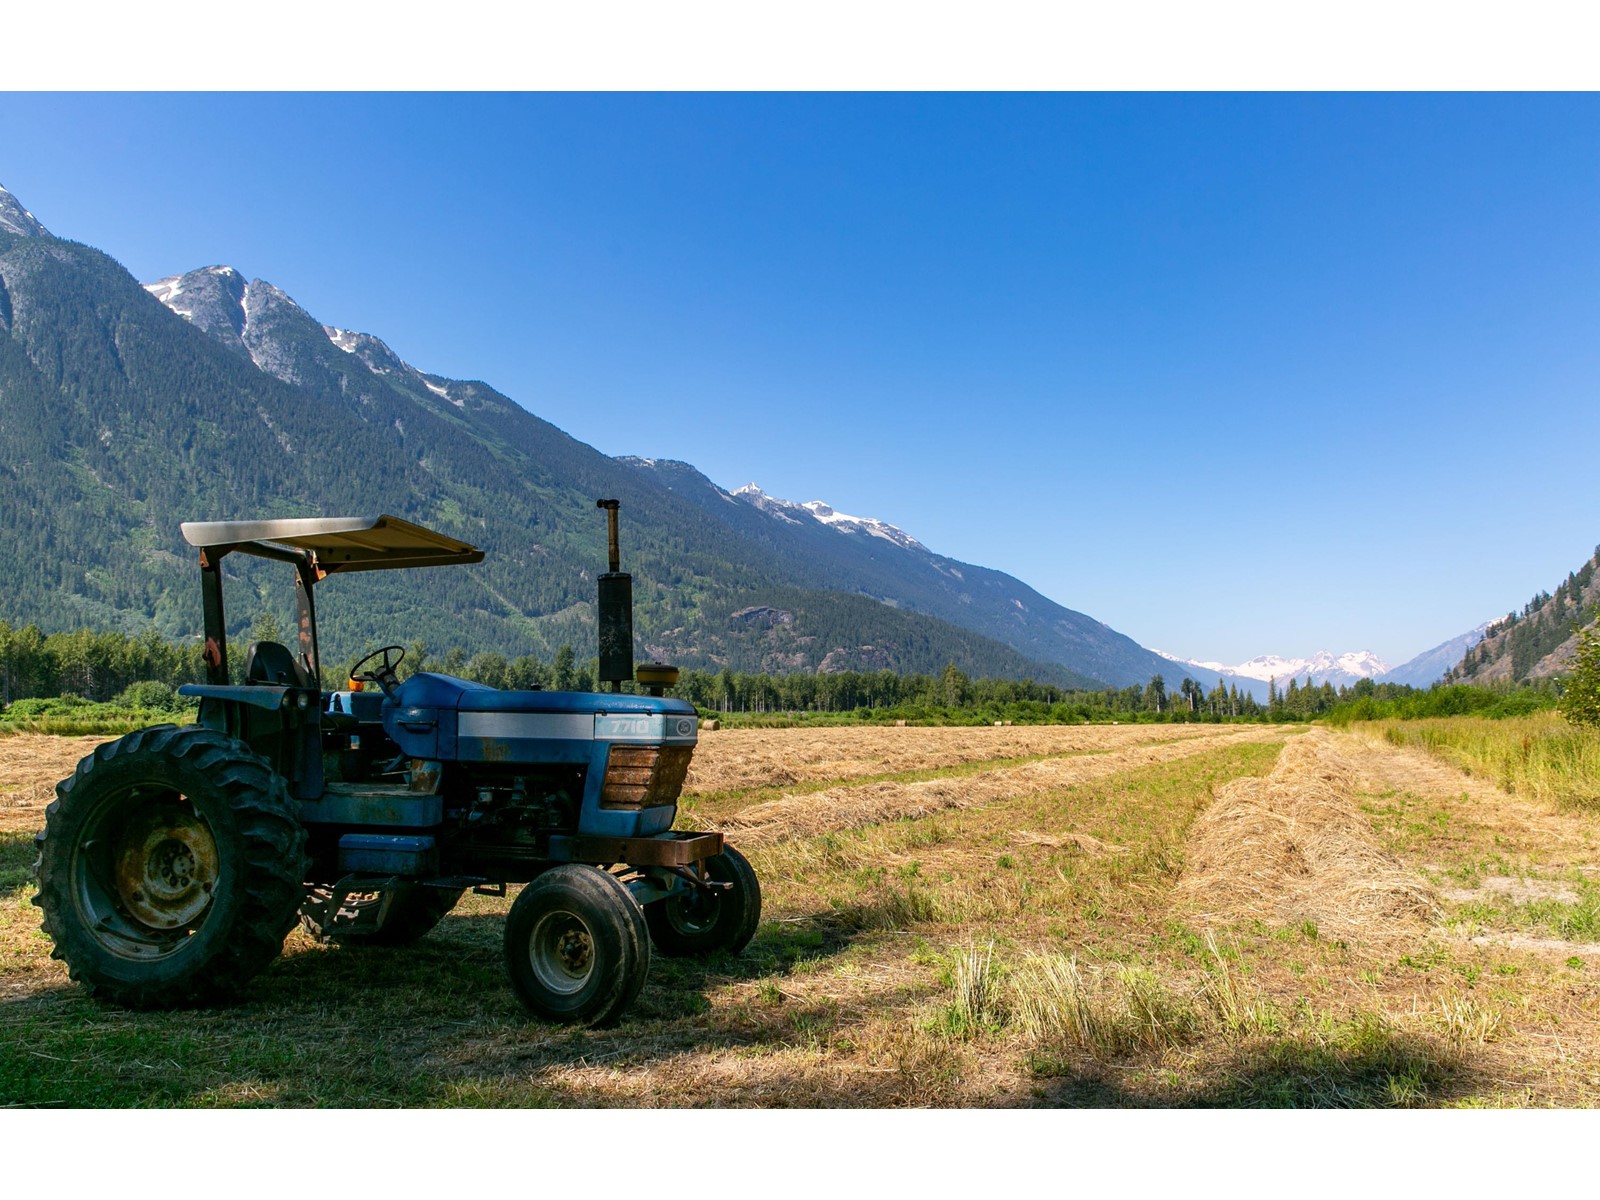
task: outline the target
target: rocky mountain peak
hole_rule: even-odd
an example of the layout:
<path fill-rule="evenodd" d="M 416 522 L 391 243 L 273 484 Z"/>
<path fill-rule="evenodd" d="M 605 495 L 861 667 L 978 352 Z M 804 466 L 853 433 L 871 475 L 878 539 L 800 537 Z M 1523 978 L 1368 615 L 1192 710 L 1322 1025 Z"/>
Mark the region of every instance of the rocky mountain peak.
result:
<path fill-rule="evenodd" d="M 250 357 L 244 338 L 247 320 L 245 304 L 249 286 L 242 275 L 231 266 L 217 265 L 194 270 L 143 285 L 148 292 L 167 307 L 203 331 L 211 334 L 234 352 Z"/>
<path fill-rule="evenodd" d="M 5 232 L 25 237 L 48 237 L 52 236 L 48 230 L 22 206 L 12 193 L 0 185 L 0 232 Z"/>

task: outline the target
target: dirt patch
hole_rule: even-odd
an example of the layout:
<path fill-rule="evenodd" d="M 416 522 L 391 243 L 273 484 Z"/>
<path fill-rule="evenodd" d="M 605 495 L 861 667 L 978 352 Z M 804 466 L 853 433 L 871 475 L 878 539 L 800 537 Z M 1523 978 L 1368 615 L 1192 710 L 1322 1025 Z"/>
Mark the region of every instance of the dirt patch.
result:
<path fill-rule="evenodd" d="M 927 817 L 942 811 L 996 803 L 1021 796 L 1045 793 L 1073 784 L 1213 750 L 1220 746 L 1282 738 L 1282 732 L 1273 728 L 1251 727 L 1187 737 L 1161 745 L 1141 745 L 1094 755 L 1051 759 L 964 776 L 907 783 L 879 782 L 783 796 L 750 807 L 723 819 L 720 826 L 737 834 L 740 844 L 761 844 L 899 820 Z"/>
<path fill-rule="evenodd" d="M 1482 946 L 1496 946 L 1529 951 L 1590 958 L 1600 957 L 1600 945 L 1576 942 L 1555 938 L 1543 938 L 1520 934 L 1482 934 L 1467 939 L 1470 944 Z"/>
<path fill-rule="evenodd" d="M 1506 876 L 1488 876 L 1483 879 L 1479 887 L 1443 890 L 1440 894 L 1443 899 L 1461 902 L 1485 900 L 1506 900 L 1521 904 L 1547 900 L 1567 904 L 1579 902 L 1581 896 L 1578 889 L 1568 884 Z"/>
<path fill-rule="evenodd" d="M 1219 789 L 1215 803 L 1196 820 L 1189 839 L 1179 891 L 1202 921 L 1214 924 L 1256 918 L 1288 923 L 1311 921 L 1322 931 L 1367 939 L 1414 933 L 1438 916 L 1437 898 L 1426 884 L 1383 849 L 1358 806 L 1355 772 L 1325 731 L 1315 730 L 1288 743 L 1269 777 L 1236 779 Z"/>
<path fill-rule="evenodd" d="M 0 738 L 0 832 L 32 831 L 43 826 L 43 809 L 54 797 L 55 783 L 71 774 L 79 761 L 98 745 L 111 739 L 104 737 L 65 737 L 36 734 L 19 734 Z"/>

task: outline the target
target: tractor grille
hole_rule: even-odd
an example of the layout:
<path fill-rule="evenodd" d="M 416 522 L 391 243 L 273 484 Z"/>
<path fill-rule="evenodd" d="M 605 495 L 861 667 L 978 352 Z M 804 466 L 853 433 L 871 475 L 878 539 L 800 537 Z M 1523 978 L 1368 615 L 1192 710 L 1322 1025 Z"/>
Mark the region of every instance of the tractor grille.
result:
<path fill-rule="evenodd" d="M 611 746 L 600 802 L 602 809 L 638 809 L 642 807 L 675 803 L 681 791 L 692 754 L 692 746 L 618 745 Z"/>

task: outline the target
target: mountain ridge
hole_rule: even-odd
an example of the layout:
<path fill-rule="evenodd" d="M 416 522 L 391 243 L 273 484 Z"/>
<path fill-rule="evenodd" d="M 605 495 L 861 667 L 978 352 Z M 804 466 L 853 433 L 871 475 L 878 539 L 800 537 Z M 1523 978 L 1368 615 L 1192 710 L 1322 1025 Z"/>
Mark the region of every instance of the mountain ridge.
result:
<path fill-rule="evenodd" d="M 8 421 L 16 464 L 6 503 L 14 514 L 40 514 L 45 525 L 17 561 L 52 560 L 40 579 L 12 571 L 11 615 L 123 628 L 149 621 L 172 637 L 197 629 L 195 587 L 173 569 L 188 558 L 176 535 L 177 520 L 383 509 L 478 542 L 493 552 L 472 580 L 427 581 L 428 607 L 419 611 L 394 582 L 372 577 L 340 583 L 370 609 L 366 622 L 323 605 L 324 627 L 336 644 L 361 641 L 376 613 L 403 614 L 430 643 L 550 653 L 559 641 L 583 646 L 593 625 L 593 574 L 604 557 L 593 497 L 622 498 L 641 641 L 690 666 L 827 670 L 858 658 L 901 670 L 940 670 L 942 655 L 970 674 L 1024 676 L 1071 686 L 1139 685 L 1174 666 L 1108 626 L 1057 604 L 1008 574 L 939 556 L 888 522 L 841 513 L 822 501 L 752 503 L 720 489 L 688 464 L 606 455 L 576 440 L 481 381 L 451 379 L 412 367 L 378 337 L 317 320 L 274 284 L 216 264 L 141 284 L 105 253 L 54 237 L 7 192 L 0 241 L 0 324 L 6 404 L 28 407 L 29 419 Z M 781 627 L 758 629 L 731 614 L 765 606 L 792 615 Z M 1210 687 L 1217 677 L 1196 667 L 1189 673 Z"/>
<path fill-rule="evenodd" d="M 1577 648 L 1578 634 L 1600 615 L 1600 547 L 1596 547 L 1593 556 L 1552 590 L 1539 592 L 1520 609 L 1487 625 L 1482 636 L 1444 676 L 1446 683 L 1524 684 L 1564 674 Z"/>
<path fill-rule="evenodd" d="M 592 508 L 595 495 L 622 498 L 642 643 L 668 648 L 683 666 L 820 670 L 865 654 L 898 671 L 936 673 L 950 660 L 966 673 L 1024 676 L 1072 687 L 1093 682 L 1066 666 L 1029 659 L 1001 643 L 931 619 L 804 588 L 800 573 L 729 539 L 728 532 L 633 469 L 581 444 L 481 383 L 399 371 L 381 345 L 315 322 L 281 291 L 225 269 L 204 269 L 183 288 L 147 289 L 101 251 L 31 231 L 0 233 L 0 507 L 17 553 L 0 568 L 8 618 L 57 628 L 156 628 L 167 637 L 191 637 L 200 625 L 191 553 L 176 535 L 180 519 L 388 511 L 476 541 L 494 552 L 470 572 L 408 572 L 404 584 L 381 572 L 337 581 L 319 609 L 331 661 L 397 623 L 405 640 L 511 654 L 593 644 L 593 575 L 604 565 L 604 531 Z M 288 597 L 252 564 L 230 562 L 231 617 L 247 621 L 255 595 Z M 727 619 L 730 611 L 776 598 L 795 616 L 779 637 Z M 162 291 L 192 315 L 180 318 L 157 297 Z M 213 306 L 199 323 L 199 299 Z"/>

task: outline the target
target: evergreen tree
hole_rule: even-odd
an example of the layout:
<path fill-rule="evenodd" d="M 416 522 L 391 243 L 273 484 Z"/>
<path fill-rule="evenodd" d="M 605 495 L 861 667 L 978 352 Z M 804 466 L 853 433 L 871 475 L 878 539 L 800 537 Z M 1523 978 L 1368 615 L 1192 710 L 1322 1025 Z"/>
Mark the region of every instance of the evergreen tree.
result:
<path fill-rule="evenodd" d="M 552 667 L 552 684 L 555 691 L 574 691 L 577 684 L 577 673 L 575 667 L 575 653 L 571 645 L 563 643 L 558 649 Z"/>

